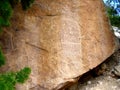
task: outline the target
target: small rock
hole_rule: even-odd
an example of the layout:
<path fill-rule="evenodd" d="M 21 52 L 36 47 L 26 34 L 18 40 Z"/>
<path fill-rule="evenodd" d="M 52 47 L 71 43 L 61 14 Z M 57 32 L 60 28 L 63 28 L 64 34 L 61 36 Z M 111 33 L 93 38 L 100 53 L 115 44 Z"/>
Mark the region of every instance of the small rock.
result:
<path fill-rule="evenodd" d="M 116 89 L 118 87 L 116 86 L 112 86 L 112 89 Z"/>
<path fill-rule="evenodd" d="M 87 84 L 91 84 L 91 81 L 88 81 Z"/>
<path fill-rule="evenodd" d="M 116 80 L 119 82 L 120 82 L 120 79 Z"/>
<path fill-rule="evenodd" d="M 112 26 L 114 33 L 115 36 L 120 39 L 120 29 L 118 27 Z"/>
<path fill-rule="evenodd" d="M 116 66 L 115 65 L 113 72 L 117 77 L 120 77 L 120 65 Z"/>
<path fill-rule="evenodd" d="M 100 81 L 98 81 L 99 85 L 102 85 L 102 82 Z"/>

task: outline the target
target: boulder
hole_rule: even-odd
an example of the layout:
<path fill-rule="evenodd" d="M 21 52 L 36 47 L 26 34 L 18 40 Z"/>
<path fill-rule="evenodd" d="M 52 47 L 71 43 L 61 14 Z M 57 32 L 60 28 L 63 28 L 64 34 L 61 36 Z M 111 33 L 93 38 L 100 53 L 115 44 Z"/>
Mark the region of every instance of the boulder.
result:
<path fill-rule="evenodd" d="M 110 26 L 109 23 L 102 0 L 35 0 L 35 2 L 30 9 L 26 11 L 22 11 L 20 4 L 15 9 L 14 14 L 11 20 L 12 23 L 10 27 L 4 29 L 5 33 L 3 36 L 6 39 L 2 40 L 3 49 L 7 59 L 6 65 L 1 68 L 1 72 L 8 71 L 16 71 L 23 68 L 23 67 L 28 66 L 33 70 L 28 81 L 24 84 L 20 84 L 16 85 L 16 90 L 58 90 L 68 86 L 77 81 L 81 75 L 92 69 L 101 63 L 112 54 L 117 48 L 117 43 L 113 34 L 110 30 Z"/>

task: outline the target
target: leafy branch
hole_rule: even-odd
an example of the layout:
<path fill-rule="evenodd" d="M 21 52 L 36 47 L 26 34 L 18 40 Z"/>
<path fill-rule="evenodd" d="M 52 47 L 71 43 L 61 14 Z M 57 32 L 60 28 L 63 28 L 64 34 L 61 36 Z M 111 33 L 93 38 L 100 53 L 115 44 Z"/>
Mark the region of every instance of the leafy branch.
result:
<path fill-rule="evenodd" d="M 32 4 L 34 1 L 35 0 L 0 0 L 0 30 L 1 32 L 3 27 L 10 26 L 10 20 L 12 16 L 13 12 L 13 8 L 14 8 L 16 4 L 21 3 L 22 8 L 23 10 L 27 10 Z M 0 74 L 0 90 L 15 90 L 15 84 L 18 83 L 24 83 L 28 78 L 31 72 L 31 69 L 28 67 L 26 67 L 17 72 L 11 72 Z M 1 47 L 0 49 L 0 66 L 4 65 L 5 63 L 5 57 L 3 53 L 2 52 Z"/>

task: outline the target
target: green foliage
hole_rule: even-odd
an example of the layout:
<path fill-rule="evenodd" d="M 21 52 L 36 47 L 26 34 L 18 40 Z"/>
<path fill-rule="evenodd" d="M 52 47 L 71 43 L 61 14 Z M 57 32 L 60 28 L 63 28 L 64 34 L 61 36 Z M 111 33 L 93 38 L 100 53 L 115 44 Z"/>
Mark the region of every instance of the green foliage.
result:
<path fill-rule="evenodd" d="M 27 10 L 32 4 L 34 1 L 35 0 L 21 0 L 22 8 L 23 10 Z"/>
<path fill-rule="evenodd" d="M 111 7 L 107 7 L 107 9 L 108 15 L 112 16 L 116 16 L 114 15 L 117 14 L 117 12 Z"/>
<path fill-rule="evenodd" d="M 1 66 L 5 64 L 5 57 L 2 52 L 2 51 L 0 47 L 0 66 Z"/>
<path fill-rule="evenodd" d="M 112 25 L 118 27 L 120 27 L 120 16 L 118 16 L 116 15 L 116 11 L 112 8 L 111 7 L 107 7 L 108 16 L 110 20 L 111 24 Z"/>
<path fill-rule="evenodd" d="M 10 24 L 10 20 L 12 16 L 14 6 L 19 3 L 21 3 L 23 10 L 25 10 L 29 8 L 34 1 L 35 0 L 0 0 L 0 32 L 2 29 L 2 27 L 9 26 Z M 0 66 L 4 64 L 5 64 L 5 59 L 3 54 L 2 53 L 1 48 L 0 50 Z"/>
<path fill-rule="evenodd" d="M 111 24 L 112 25 L 118 27 L 120 27 L 120 16 L 109 16 L 109 17 Z"/>
<path fill-rule="evenodd" d="M 1 74 L 0 77 L 0 90 L 14 90 L 14 86 L 16 82 L 16 74 L 11 72 L 9 73 Z"/>
<path fill-rule="evenodd" d="M 8 0 L 8 1 L 12 7 L 13 8 L 21 1 L 19 0 Z"/>
<path fill-rule="evenodd" d="M 4 1 L 6 0 L 0 0 L 0 29 L 4 26 L 9 26 L 10 25 L 10 21 L 9 21 L 12 15 L 12 8 L 10 4 L 9 3 L 9 2 Z"/>
<path fill-rule="evenodd" d="M 35 0 L 9 0 L 9 2 L 14 9 L 14 6 L 19 3 L 21 3 L 22 7 L 23 10 L 27 10 L 32 4 L 34 1 Z"/>
<path fill-rule="evenodd" d="M 10 20 L 12 16 L 13 11 L 13 7 L 14 8 L 16 4 L 21 3 L 23 11 L 24 10 L 25 10 L 29 8 L 34 1 L 35 0 L 0 0 L 0 32 L 2 29 L 2 27 L 9 26 L 10 24 Z M 15 85 L 17 82 L 20 83 L 24 83 L 28 78 L 31 72 L 31 69 L 27 67 L 25 67 L 25 68 L 21 70 L 18 72 L 12 72 L 1 74 L 0 75 L 0 90 L 15 90 Z M 2 52 L 1 47 L 0 50 L 0 66 L 4 65 L 5 63 L 5 57 Z"/>
<path fill-rule="evenodd" d="M 25 68 L 19 71 L 19 73 L 18 71 L 16 76 L 17 82 L 24 83 L 26 79 L 27 80 L 28 79 L 30 72 L 31 74 L 31 69 L 27 67 L 25 67 Z"/>
<path fill-rule="evenodd" d="M 23 10 L 27 10 L 32 4 L 34 1 L 35 0 L 0 0 L 0 29 L 1 31 L 2 27 L 11 25 L 10 24 L 10 18 L 12 17 L 13 9 L 16 4 L 21 3 L 22 7 Z"/>
<path fill-rule="evenodd" d="M 18 72 L 9 72 L 4 74 L 0 74 L 0 90 L 15 90 L 15 88 L 14 88 L 16 83 L 19 82 L 19 83 L 23 83 L 28 79 L 30 72 L 31 74 L 31 69 L 27 67 L 26 67 Z"/>

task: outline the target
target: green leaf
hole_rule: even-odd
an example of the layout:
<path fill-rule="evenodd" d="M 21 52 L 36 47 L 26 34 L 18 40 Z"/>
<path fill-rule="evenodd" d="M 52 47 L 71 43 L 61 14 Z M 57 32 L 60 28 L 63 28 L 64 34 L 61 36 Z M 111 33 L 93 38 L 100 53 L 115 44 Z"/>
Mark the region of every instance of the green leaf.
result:
<path fill-rule="evenodd" d="M 9 2 L 8 1 L 0 0 L 0 16 L 4 18 L 4 20 L 9 20 L 11 18 L 12 14 L 13 11 L 11 6 Z"/>
<path fill-rule="evenodd" d="M 2 51 L 0 47 L 0 66 L 1 66 L 5 64 L 5 57 L 2 52 Z"/>
<path fill-rule="evenodd" d="M 16 73 L 10 72 L 9 73 L 1 74 L 0 75 L 0 90 L 14 90 L 14 88 L 16 81 Z"/>
<path fill-rule="evenodd" d="M 27 67 L 24 68 L 18 72 L 9 72 L 2 74 L 0 74 L 0 90 L 15 90 L 15 88 L 14 88 L 16 83 L 19 82 L 19 83 L 23 83 L 28 79 L 30 72 L 31 74 L 31 69 Z"/>
<path fill-rule="evenodd" d="M 30 72 L 31 74 L 31 69 L 27 67 L 25 67 L 25 68 L 19 71 L 19 73 L 18 71 L 16 76 L 17 82 L 22 83 L 23 83 L 28 79 Z"/>

